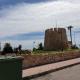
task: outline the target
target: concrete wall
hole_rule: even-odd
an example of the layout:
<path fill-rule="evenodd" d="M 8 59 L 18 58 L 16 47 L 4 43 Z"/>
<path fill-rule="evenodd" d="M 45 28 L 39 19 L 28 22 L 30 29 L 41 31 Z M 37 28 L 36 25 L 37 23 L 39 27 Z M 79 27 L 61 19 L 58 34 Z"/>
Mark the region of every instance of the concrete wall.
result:
<path fill-rule="evenodd" d="M 66 32 L 67 31 L 63 28 L 55 28 L 53 29 L 52 27 L 51 29 L 47 29 L 45 32 L 44 46 L 44 49 L 47 50 L 59 50 L 68 48 L 68 42 Z"/>

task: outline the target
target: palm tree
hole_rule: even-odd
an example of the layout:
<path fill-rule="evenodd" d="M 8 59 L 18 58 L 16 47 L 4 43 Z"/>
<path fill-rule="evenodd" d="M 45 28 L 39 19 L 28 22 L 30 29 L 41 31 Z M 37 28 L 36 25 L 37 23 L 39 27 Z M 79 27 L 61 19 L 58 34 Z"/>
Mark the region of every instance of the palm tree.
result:
<path fill-rule="evenodd" d="M 73 26 L 68 26 L 68 29 L 70 32 L 71 44 L 72 45 L 73 44 L 72 41 L 72 30 Z"/>

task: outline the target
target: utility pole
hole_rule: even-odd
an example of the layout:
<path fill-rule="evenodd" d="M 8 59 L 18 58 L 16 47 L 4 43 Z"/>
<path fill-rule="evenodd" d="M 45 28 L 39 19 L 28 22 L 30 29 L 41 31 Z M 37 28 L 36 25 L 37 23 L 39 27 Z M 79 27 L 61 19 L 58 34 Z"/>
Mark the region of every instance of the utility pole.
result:
<path fill-rule="evenodd" d="M 76 45 L 75 34 L 75 30 L 74 33 L 74 45 Z"/>
<path fill-rule="evenodd" d="M 72 45 L 73 45 L 72 38 L 72 30 L 73 26 L 68 26 L 68 29 L 70 32 L 71 44 Z"/>

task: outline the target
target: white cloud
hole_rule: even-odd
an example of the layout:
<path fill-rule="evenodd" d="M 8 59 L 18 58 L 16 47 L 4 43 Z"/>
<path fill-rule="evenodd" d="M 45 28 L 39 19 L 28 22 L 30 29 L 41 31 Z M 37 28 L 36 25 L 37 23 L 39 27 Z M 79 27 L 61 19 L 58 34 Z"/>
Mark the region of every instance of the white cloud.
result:
<path fill-rule="evenodd" d="M 53 26 L 54 25 L 56 25 L 56 21 L 57 19 L 58 26 L 65 27 L 69 25 L 78 26 L 79 28 L 80 24 L 79 22 L 80 20 L 80 0 L 78 3 L 78 0 L 75 2 L 77 3 L 73 2 L 74 3 L 70 2 L 73 0 L 66 0 L 68 1 L 63 0 L 59 0 L 59 1 L 43 3 L 28 4 L 26 3 L 19 4 L 15 6 L 12 6 L 7 9 L 3 9 L 0 13 L 3 16 L 0 19 L 0 31 L 2 34 L 2 36 L 10 35 L 18 33 L 30 32 L 34 31 L 38 31 L 45 30 L 47 28 L 49 28 Z"/>
<path fill-rule="evenodd" d="M 65 0 L 72 3 L 79 3 L 80 1 L 80 0 Z M 59 0 L 62 1 L 66 1 L 64 0 Z"/>

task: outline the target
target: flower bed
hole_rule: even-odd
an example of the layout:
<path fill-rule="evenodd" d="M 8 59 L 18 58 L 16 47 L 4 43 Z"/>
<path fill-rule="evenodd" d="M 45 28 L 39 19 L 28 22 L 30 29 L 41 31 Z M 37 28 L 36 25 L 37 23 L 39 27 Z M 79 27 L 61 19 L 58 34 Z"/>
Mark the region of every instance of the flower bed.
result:
<path fill-rule="evenodd" d="M 23 55 L 24 59 L 23 64 L 23 69 L 32 67 L 37 66 L 43 65 L 46 64 L 53 63 L 57 62 L 71 59 L 80 57 L 80 52 L 78 51 L 67 51 L 69 52 L 59 53 L 53 54 L 41 55 L 37 54 L 33 55 Z M 46 53 L 45 52 L 45 54 L 46 54 Z"/>

